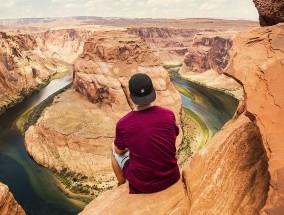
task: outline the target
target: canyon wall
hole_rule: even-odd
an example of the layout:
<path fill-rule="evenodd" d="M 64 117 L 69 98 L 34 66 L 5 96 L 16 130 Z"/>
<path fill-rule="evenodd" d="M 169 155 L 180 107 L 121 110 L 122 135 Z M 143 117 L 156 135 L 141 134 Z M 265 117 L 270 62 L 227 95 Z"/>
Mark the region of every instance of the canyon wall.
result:
<path fill-rule="evenodd" d="M 3 184 L 0 181 L 0 214 L 3 215 L 25 215 L 25 213 L 21 206 L 20 206 L 14 198 L 11 192 L 9 192 L 9 190 L 8 186 Z"/>
<path fill-rule="evenodd" d="M 284 202 L 283 198 L 284 194 L 284 147 L 283 143 L 284 139 L 284 135 L 283 131 L 284 125 L 284 90 L 283 86 L 284 76 L 284 23 L 271 27 L 261 28 L 240 34 L 235 40 L 232 50 L 232 57 L 226 71 L 230 75 L 241 81 L 244 87 L 246 94 L 246 113 L 258 127 L 260 131 L 262 139 L 269 161 L 270 184 L 268 198 L 263 211 L 269 214 L 279 214 L 284 213 Z"/>
<path fill-rule="evenodd" d="M 53 60 L 44 58 L 43 56 L 39 54 L 36 48 L 36 41 L 29 35 L 16 35 L 0 32 L 0 102 L 0 114 L 4 112 L 8 108 L 20 100 L 24 98 L 24 96 L 30 93 L 49 80 L 50 76 L 56 73 L 59 67 L 58 62 Z"/>
<path fill-rule="evenodd" d="M 49 30 L 45 32 L 33 33 L 32 35 L 35 39 L 40 50 L 45 56 L 55 59 L 59 59 L 69 63 L 73 64 L 78 55 L 82 53 L 84 44 L 87 40 L 92 34 L 94 30 L 88 29 L 84 29 L 76 28 L 74 29 L 67 29 Z"/>
<path fill-rule="evenodd" d="M 29 34 L 20 34 L 0 32 L 0 94 L 0 114 L 13 105 L 23 99 L 26 95 L 47 84 L 52 76 L 57 74 L 59 76 L 72 69 L 72 65 L 77 56 L 83 51 L 83 46 L 89 37 L 98 28 L 88 29 L 65 29 L 49 30 L 45 32 L 40 32 Z"/>
<path fill-rule="evenodd" d="M 128 89 L 128 81 L 131 76 L 138 72 L 146 73 L 152 78 L 154 86 L 157 92 L 157 103 L 168 107 L 174 111 L 178 123 L 180 123 L 181 98 L 170 81 L 167 71 L 163 69 L 158 59 L 141 39 L 122 31 L 107 31 L 105 32 L 95 32 L 85 44 L 83 52 L 75 61 L 75 68 L 73 88 L 58 96 L 50 107 L 46 109 L 35 125 L 30 127 L 26 133 L 25 140 L 27 151 L 40 164 L 68 176 L 70 189 L 77 191 L 82 191 L 82 186 L 85 193 L 97 195 L 104 190 L 109 189 L 117 183 L 110 165 L 111 151 L 111 145 L 115 135 L 115 126 L 117 121 L 134 107 L 130 99 Z M 179 143 L 183 135 L 179 135 Z"/>
<path fill-rule="evenodd" d="M 233 40 L 237 32 L 224 32 L 220 33 L 214 32 L 200 32 L 195 35 L 192 46 L 188 48 L 188 51 L 184 58 L 184 67 L 183 69 L 199 73 L 212 69 L 220 73 L 222 73 L 227 64 L 229 60 L 229 51 L 233 43 Z"/>
<path fill-rule="evenodd" d="M 233 119 L 228 122 L 201 150 L 194 155 L 189 166 L 183 171 L 183 178 L 189 200 L 189 213 L 185 208 L 180 214 L 280 214 L 284 212 L 283 159 L 284 155 L 283 144 L 284 138 L 283 134 L 284 120 L 284 91 L 283 87 L 284 61 L 284 23 L 272 27 L 260 28 L 238 34 L 234 41 L 232 48 L 230 60 L 225 70 L 226 74 L 234 78 L 244 86 L 245 95 Z M 129 208 L 128 213 L 144 214 L 146 209 L 148 214 L 154 214 L 159 208 L 162 214 L 169 214 L 163 211 L 164 205 L 158 206 L 154 209 L 138 196 L 132 196 L 119 188 L 94 200 L 81 214 L 92 214 L 91 211 L 109 212 L 119 214 L 126 213 L 120 208 Z M 171 196 L 169 188 L 157 198 L 161 199 L 165 196 Z M 174 200 L 170 199 L 165 204 L 171 204 Z M 134 204 L 139 205 L 139 209 L 132 207 Z M 113 210 L 105 205 L 114 205 Z M 120 199 L 131 199 L 131 201 L 120 201 Z M 144 211 L 138 210 L 145 207 Z M 184 188 L 178 188 L 180 192 Z M 99 203 L 103 204 L 102 208 Z"/>
<path fill-rule="evenodd" d="M 198 30 L 182 28 L 168 28 L 162 27 L 164 28 L 154 27 L 141 27 L 139 28 L 130 28 L 126 31 L 130 34 L 136 35 L 144 40 L 148 46 L 152 51 L 159 59 L 163 64 L 179 63 L 183 61 L 184 56 L 188 51 L 188 47 L 190 47 L 192 43 L 194 35 L 198 32 Z"/>

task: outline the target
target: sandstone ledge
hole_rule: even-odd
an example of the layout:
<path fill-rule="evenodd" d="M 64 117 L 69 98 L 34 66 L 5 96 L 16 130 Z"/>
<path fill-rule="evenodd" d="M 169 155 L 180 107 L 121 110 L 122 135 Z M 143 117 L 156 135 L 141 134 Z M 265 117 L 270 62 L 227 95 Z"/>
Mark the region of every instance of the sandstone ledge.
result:
<path fill-rule="evenodd" d="M 21 206 L 20 206 L 14 198 L 11 192 L 9 192 L 9 190 L 8 186 L 0 182 L 0 214 L 3 215 L 25 215 L 25 213 Z"/>
<path fill-rule="evenodd" d="M 113 190 L 105 192 L 96 199 L 91 202 L 84 210 L 80 215 L 113 214 L 119 215 L 132 214 L 146 214 L 161 215 L 188 214 L 189 204 L 188 198 L 184 189 L 181 181 L 179 181 L 167 189 L 156 193 L 148 194 L 128 194 L 129 190 L 127 183 Z"/>

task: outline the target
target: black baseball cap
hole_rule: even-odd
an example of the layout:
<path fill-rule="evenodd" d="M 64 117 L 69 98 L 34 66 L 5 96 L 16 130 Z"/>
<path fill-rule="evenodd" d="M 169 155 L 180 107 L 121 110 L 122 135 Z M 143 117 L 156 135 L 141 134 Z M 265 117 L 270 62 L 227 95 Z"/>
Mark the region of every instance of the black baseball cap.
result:
<path fill-rule="evenodd" d="M 137 73 L 130 78 L 129 82 L 129 86 L 130 96 L 133 102 L 137 105 L 141 105 L 148 104 L 156 100 L 156 93 L 152 83 L 151 79 L 148 75 L 140 73 Z"/>

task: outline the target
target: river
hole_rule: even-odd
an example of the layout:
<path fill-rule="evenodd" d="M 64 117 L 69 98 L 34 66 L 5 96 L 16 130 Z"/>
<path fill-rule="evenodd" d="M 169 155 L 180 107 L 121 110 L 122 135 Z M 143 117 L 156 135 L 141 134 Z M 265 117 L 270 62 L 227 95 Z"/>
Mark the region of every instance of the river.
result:
<path fill-rule="evenodd" d="M 222 92 L 217 90 L 207 88 L 203 86 L 181 79 L 175 78 L 171 78 L 171 81 L 176 84 L 178 84 L 191 92 L 195 97 L 195 101 L 181 94 L 182 102 L 183 106 L 189 109 L 198 115 L 205 123 L 213 135 L 220 130 L 226 122 L 232 118 L 236 110 L 238 105 L 238 101 L 237 99 Z"/>
<path fill-rule="evenodd" d="M 57 185 L 57 182 L 49 170 L 37 164 L 28 154 L 25 149 L 23 137 L 19 131 L 15 129 L 13 125 L 15 120 L 23 113 L 34 105 L 39 103 L 55 92 L 59 90 L 72 82 L 72 75 L 68 75 L 63 78 L 51 81 L 50 84 L 10 109 L 0 116 L 0 181 L 9 186 L 9 188 L 18 202 L 23 208 L 28 215 L 69 215 L 76 214 L 82 210 L 82 209 L 68 199 L 59 189 Z"/>
<path fill-rule="evenodd" d="M 72 74 L 65 77 L 53 81 L 43 89 L 29 97 L 19 104 L 10 109 L 0 116 L 0 181 L 8 185 L 15 198 L 28 215 L 62 215 L 67 214 L 69 215 L 76 214 L 83 209 L 78 206 L 64 195 L 58 188 L 57 183 L 50 171 L 37 164 L 28 154 L 25 149 L 24 143 L 24 139 L 20 132 L 13 127 L 15 120 L 23 113 L 34 105 L 39 103 L 55 92 L 72 82 Z M 190 109 L 201 117 L 211 131 L 215 133 L 232 117 L 237 107 L 238 101 L 232 97 L 218 91 L 209 89 L 180 79 L 173 78 L 172 81 L 191 91 L 195 96 L 197 100 L 192 100 L 182 95 L 183 106 Z"/>

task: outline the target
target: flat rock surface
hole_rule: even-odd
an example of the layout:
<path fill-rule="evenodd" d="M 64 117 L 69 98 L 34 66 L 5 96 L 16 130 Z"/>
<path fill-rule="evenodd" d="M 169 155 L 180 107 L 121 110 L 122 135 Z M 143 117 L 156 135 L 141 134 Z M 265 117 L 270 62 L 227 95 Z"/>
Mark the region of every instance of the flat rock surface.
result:
<path fill-rule="evenodd" d="M 130 214 L 140 215 L 145 214 L 158 215 L 180 214 L 180 215 L 188 213 L 189 203 L 188 198 L 184 189 L 182 182 L 178 180 L 178 182 L 165 190 L 156 193 L 148 194 L 128 194 L 129 190 L 127 183 L 122 185 L 115 189 L 104 193 L 90 203 L 79 215 L 113 214 L 119 215 Z"/>

